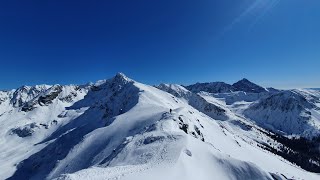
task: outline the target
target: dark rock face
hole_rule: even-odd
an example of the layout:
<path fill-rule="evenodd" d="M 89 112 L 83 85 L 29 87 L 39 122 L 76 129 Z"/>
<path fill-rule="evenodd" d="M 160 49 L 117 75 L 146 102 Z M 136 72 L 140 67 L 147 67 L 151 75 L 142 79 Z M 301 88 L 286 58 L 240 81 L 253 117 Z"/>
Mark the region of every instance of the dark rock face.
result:
<path fill-rule="evenodd" d="M 241 80 L 237 82 L 232 85 L 236 90 L 237 88 L 237 91 L 242 91 L 252 93 L 259 93 L 266 92 L 268 91 L 264 88 L 255 84 L 244 78 L 244 79 Z"/>
<path fill-rule="evenodd" d="M 34 123 L 32 123 L 25 126 L 16 128 L 15 128 L 11 130 L 11 134 L 15 134 L 20 137 L 24 138 L 25 137 L 31 136 L 35 131 L 34 129 L 39 127 Z"/>
<path fill-rule="evenodd" d="M 62 87 L 60 86 L 55 86 L 54 88 L 53 86 L 53 91 L 50 93 L 44 96 L 40 96 L 38 99 L 39 106 L 40 105 L 47 105 L 52 103 L 52 99 L 53 101 L 62 91 Z"/>
<path fill-rule="evenodd" d="M 59 100 L 70 103 L 73 102 L 74 98 L 77 97 L 77 93 L 73 92 L 70 93 L 70 94 L 63 98 L 60 98 Z"/>
<path fill-rule="evenodd" d="M 29 111 L 33 111 L 31 110 L 35 109 L 34 104 L 25 104 L 21 109 L 21 111 L 28 112 Z"/>

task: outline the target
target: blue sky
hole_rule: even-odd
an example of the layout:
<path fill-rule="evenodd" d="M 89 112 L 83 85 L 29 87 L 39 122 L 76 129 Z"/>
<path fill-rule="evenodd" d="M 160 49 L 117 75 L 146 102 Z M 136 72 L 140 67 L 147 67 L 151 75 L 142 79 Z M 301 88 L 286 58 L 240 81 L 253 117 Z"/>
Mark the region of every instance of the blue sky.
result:
<path fill-rule="evenodd" d="M 132 78 L 144 83 L 155 84 L 162 82 L 185 84 L 209 81 L 223 81 L 231 83 L 245 77 L 264 86 L 280 88 L 320 87 L 320 33 L 320 1 L 316 0 L 305 1 L 299 0 L 204 0 L 200 1 L 182 0 L 135 0 L 93 1 L 71 0 L 39 1 L 11 0 L 9 1 L 0 1 L 0 89 L 9 89 L 18 87 L 22 85 L 47 84 L 81 84 L 111 77 L 118 72 L 123 72 Z"/>

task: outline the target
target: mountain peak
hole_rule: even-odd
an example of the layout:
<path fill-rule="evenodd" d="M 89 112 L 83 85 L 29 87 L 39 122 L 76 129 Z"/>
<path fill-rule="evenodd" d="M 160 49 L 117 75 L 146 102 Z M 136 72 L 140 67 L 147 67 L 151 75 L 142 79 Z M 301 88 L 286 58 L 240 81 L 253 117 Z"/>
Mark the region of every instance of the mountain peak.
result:
<path fill-rule="evenodd" d="M 239 80 L 244 82 L 248 82 L 253 83 L 246 78 L 242 78 L 244 79 Z"/>
<path fill-rule="evenodd" d="M 125 78 L 127 78 L 127 77 L 124 73 L 120 72 L 119 72 L 115 75 L 117 76 Z"/>
<path fill-rule="evenodd" d="M 123 73 L 122 72 L 118 72 L 114 77 L 113 80 L 119 82 L 127 82 L 134 81 L 128 77 Z"/>
<path fill-rule="evenodd" d="M 266 89 L 252 82 L 245 78 L 243 78 L 243 79 L 233 84 L 234 85 L 231 85 L 239 91 L 249 92 L 253 93 L 257 93 L 266 92 Z"/>

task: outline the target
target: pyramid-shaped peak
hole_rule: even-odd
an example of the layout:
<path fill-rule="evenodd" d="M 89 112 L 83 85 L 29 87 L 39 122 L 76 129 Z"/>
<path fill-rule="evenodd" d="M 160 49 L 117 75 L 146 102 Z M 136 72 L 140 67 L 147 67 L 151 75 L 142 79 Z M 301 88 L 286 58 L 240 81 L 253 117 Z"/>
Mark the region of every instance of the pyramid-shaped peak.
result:
<path fill-rule="evenodd" d="M 255 84 L 246 78 L 244 78 L 242 79 L 237 82 L 242 82 L 251 83 Z"/>
<path fill-rule="evenodd" d="M 232 86 L 238 90 L 239 91 L 249 92 L 254 93 L 259 93 L 268 91 L 264 88 L 252 82 L 245 78 L 243 78 L 243 79 L 233 84 Z"/>
<path fill-rule="evenodd" d="M 246 78 L 244 78 L 240 80 L 233 84 L 233 85 L 242 84 L 249 84 L 256 85 L 256 84 L 252 82 Z M 258 86 L 259 85 L 257 85 L 257 86 Z"/>

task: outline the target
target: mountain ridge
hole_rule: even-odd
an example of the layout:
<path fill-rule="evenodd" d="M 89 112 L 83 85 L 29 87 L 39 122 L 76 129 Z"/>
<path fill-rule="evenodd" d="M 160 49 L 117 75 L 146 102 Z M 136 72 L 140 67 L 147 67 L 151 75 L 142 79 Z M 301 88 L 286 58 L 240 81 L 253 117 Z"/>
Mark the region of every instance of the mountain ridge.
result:
<path fill-rule="evenodd" d="M 218 82 L 202 83 L 198 83 L 186 86 L 185 87 L 189 90 L 195 93 L 197 93 L 201 91 L 203 91 L 211 93 L 228 93 L 237 91 L 241 91 L 249 93 L 259 93 L 268 92 L 269 90 L 258 85 L 252 82 L 245 78 L 242 79 L 231 85 L 224 82 Z M 277 91 L 279 90 L 272 88 L 268 88 L 273 91 Z"/>

